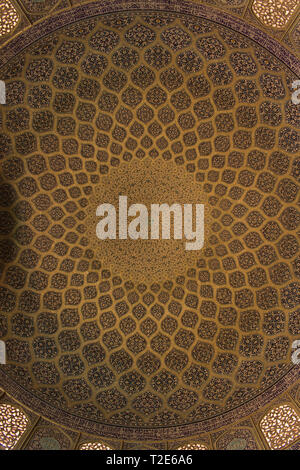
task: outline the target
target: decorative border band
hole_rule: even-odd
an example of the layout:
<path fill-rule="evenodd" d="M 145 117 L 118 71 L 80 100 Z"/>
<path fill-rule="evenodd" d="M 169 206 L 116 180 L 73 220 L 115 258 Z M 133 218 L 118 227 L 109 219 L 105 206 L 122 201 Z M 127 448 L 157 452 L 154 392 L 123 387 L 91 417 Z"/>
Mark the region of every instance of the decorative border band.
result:
<path fill-rule="evenodd" d="M 193 436 L 213 431 L 219 428 L 227 426 L 243 418 L 248 416 L 271 402 L 277 397 L 283 393 L 300 379 L 300 366 L 295 366 L 283 377 L 275 384 L 251 400 L 236 408 L 218 416 L 191 424 L 156 428 L 143 428 L 125 427 L 114 425 L 108 425 L 85 418 L 73 415 L 69 412 L 56 408 L 47 402 L 36 396 L 15 382 L 12 378 L 5 374 L 5 365 L 0 368 L 0 386 L 17 401 L 35 412 L 52 421 L 60 425 L 85 433 L 110 438 L 122 440 L 150 441 L 171 440 Z"/>
<path fill-rule="evenodd" d="M 240 19 L 220 10 L 216 10 L 205 5 L 199 4 L 184 0 L 142 0 L 130 1 L 122 0 L 101 0 L 60 11 L 54 16 L 49 17 L 38 22 L 17 36 L 13 38 L 1 48 L 0 67 L 4 65 L 16 55 L 29 46 L 37 40 L 65 26 L 80 20 L 103 14 L 117 12 L 149 10 L 163 11 L 186 14 L 212 21 L 236 31 L 246 36 L 255 41 L 279 59 L 297 75 L 300 76 L 300 60 L 280 43 L 266 33 Z"/>

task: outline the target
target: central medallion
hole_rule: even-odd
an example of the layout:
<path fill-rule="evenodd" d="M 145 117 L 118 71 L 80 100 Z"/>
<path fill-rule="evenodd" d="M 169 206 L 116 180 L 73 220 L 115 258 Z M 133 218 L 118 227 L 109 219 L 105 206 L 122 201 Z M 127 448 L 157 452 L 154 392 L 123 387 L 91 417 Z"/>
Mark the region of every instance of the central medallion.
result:
<path fill-rule="evenodd" d="M 88 236 L 93 238 L 93 246 L 104 267 L 109 267 L 114 274 L 125 275 L 128 279 L 146 282 L 170 279 L 185 273 L 189 267 L 195 267 L 204 245 L 206 226 L 209 219 L 207 207 L 204 203 L 204 196 L 199 186 L 190 175 L 173 163 L 159 159 L 155 160 L 147 159 L 122 164 L 101 179 L 90 198 L 87 223 Z"/>

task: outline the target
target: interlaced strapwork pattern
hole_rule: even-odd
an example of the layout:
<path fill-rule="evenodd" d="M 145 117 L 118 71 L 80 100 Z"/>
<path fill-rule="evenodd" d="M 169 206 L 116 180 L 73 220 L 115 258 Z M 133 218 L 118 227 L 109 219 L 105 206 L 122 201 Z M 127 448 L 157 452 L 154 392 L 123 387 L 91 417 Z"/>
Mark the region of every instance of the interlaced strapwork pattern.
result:
<path fill-rule="evenodd" d="M 119 13 L 72 24 L 33 44 L 2 70 L 0 78 L 6 80 L 7 104 L 2 110 L 0 137 L 1 164 L 0 257 L 2 263 L 0 297 L 0 337 L 6 341 L 7 361 L 6 371 L 18 383 L 57 408 L 94 421 L 118 426 L 149 427 L 170 426 L 198 422 L 237 407 L 278 381 L 291 368 L 290 345 L 300 335 L 299 312 L 299 245 L 296 232 L 299 221 L 297 202 L 299 183 L 299 112 L 291 100 L 291 83 L 295 78 L 277 59 L 248 38 L 208 21 L 170 13 L 124 14 Z M 87 234 L 87 212 L 96 189 L 115 170 L 149 158 L 158 166 L 164 161 L 186 173 L 205 195 L 211 218 L 205 247 L 193 265 L 187 265 L 183 275 L 155 282 L 149 277 L 141 283 L 114 272 L 104 263 Z"/>

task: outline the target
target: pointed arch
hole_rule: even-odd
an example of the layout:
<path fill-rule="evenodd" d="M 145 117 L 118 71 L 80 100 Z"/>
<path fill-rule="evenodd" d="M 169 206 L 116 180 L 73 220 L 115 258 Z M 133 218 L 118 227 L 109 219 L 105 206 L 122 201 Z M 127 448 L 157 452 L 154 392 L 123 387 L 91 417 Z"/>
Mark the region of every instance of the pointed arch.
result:
<path fill-rule="evenodd" d="M 298 438 L 300 437 L 300 418 L 298 413 L 289 404 L 284 404 L 272 409 L 261 419 L 260 426 L 262 431 L 271 449 L 279 449 L 287 446 L 292 443 Z"/>
<path fill-rule="evenodd" d="M 20 19 L 19 13 L 10 0 L 0 0 L 0 37 L 1 37 L 11 32 L 16 26 L 19 23 Z"/>
<path fill-rule="evenodd" d="M 79 450 L 102 450 L 106 451 L 108 450 L 112 450 L 110 447 L 102 443 L 98 442 L 86 442 L 82 444 L 81 444 L 79 448 Z"/>
<path fill-rule="evenodd" d="M 298 4 L 298 0 L 254 0 L 252 5 L 252 9 L 256 17 L 265 25 L 274 28 L 282 29 L 286 26 L 296 10 Z"/>
<path fill-rule="evenodd" d="M 208 449 L 204 444 L 198 443 L 193 443 L 189 444 L 185 444 L 182 446 L 178 447 L 177 451 L 178 450 L 208 450 Z"/>
<path fill-rule="evenodd" d="M 28 418 L 25 415 L 21 410 L 9 404 L 0 404 L 0 447 L 1 447 L 7 450 L 12 449 L 16 444 L 22 435 L 25 431 L 29 422 Z"/>

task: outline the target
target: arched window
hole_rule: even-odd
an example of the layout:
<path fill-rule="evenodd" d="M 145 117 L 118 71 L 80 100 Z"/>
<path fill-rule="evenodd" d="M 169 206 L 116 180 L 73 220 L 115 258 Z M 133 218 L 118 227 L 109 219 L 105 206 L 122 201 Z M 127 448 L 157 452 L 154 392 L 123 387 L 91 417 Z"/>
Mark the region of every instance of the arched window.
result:
<path fill-rule="evenodd" d="M 28 419 L 21 410 L 11 405 L 7 404 L 0 404 L 0 448 L 8 449 L 12 449 L 25 431 L 28 423 Z"/>
<path fill-rule="evenodd" d="M 205 445 L 197 443 L 193 443 L 195 444 L 186 444 L 178 448 L 177 450 L 208 450 L 208 449 Z"/>
<path fill-rule="evenodd" d="M 252 7 L 254 14 L 258 17 L 261 22 L 267 26 L 270 26 L 274 28 L 284 28 L 287 24 L 291 18 L 296 9 L 298 4 L 298 0 L 254 0 Z"/>
<path fill-rule="evenodd" d="M 20 19 L 19 15 L 16 9 L 10 1 L 11 0 L 0 0 L 0 37 L 5 35 L 12 31 L 15 27 L 19 21 Z"/>
<path fill-rule="evenodd" d="M 85 443 L 80 446 L 80 450 L 111 450 L 111 448 L 99 442 L 88 442 L 90 443 Z"/>
<path fill-rule="evenodd" d="M 300 418 L 294 409 L 288 405 L 281 405 L 268 412 L 261 421 L 260 425 L 263 433 L 271 449 L 279 449 L 288 445 L 295 441 L 300 435 Z"/>

